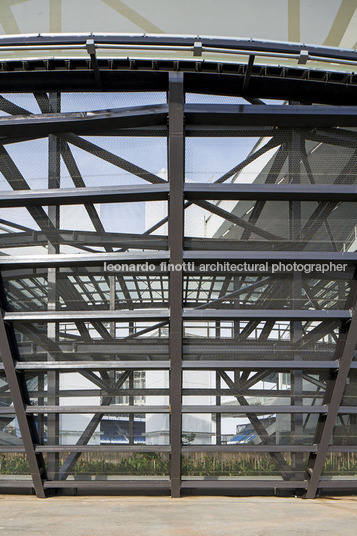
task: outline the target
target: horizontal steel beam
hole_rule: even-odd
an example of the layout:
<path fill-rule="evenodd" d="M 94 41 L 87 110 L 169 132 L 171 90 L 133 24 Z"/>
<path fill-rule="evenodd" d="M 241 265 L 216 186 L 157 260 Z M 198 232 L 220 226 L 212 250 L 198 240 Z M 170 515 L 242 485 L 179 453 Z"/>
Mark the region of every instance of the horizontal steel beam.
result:
<path fill-rule="evenodd" d="M 169 413 L 169 406 L 136 406 L 114 405 L 110 405 L 106 406 L 102 405 L 80 406 L 31 406 L 26 406 L 26 414 L 55 414 L 53 413 L 62 414 L 94 414 L 98 413 L 103 414 L 111 414 L 156 413 Z"/>
<path fill-rule="evenodd" d="M 320 479 L 319 481 L 318 488 L 321 489 L 354 489 L 354 491 L 357 487 L 357 477 L 354 478 L 350 480 L 343 480 L 341 475 L 341 480 L 338 480 L 336 476 L 335 479 L 328 480 L 326 476 L 325 479 Z"/>
<path fill-rule="evenodd" d="M 147 321 L 168 319 L 169 314 L 167 309 L 138 309 L 125 311 L 119 310 L 99 310 L 69 311 L 65 310 L 57 311 L 15 312 L 4 312 L 4 318 L 6 322 L 64 322 L 87 321 L 110 321 L 127 322 L 131 320 L 136 320 Z M 352 317 L 350 311 L 344 310 L 312 310 L 308 309 L 304 310 L 292 310 L 288 309 L 276 310 L 261 309 L 221 310 L 184 309 L 183 314 L 183 320 L 226 320 L 230 319 L 255 320 L 264 320 L 268 319 L 277 320 L 329 320 L 333 319 L 344 320 L 348 320 Z"/>
<path fill-rule="evenodd" d="M 16 370 L 39 371 L 56 370 L 66 372 L 74 372 L 84 370 L 155 370 L 167 370 L 171 367 L 169 361 L 139 360 L 124 361 L 119 360 L 115 361 L 109 361 L 105 360 L 101 361 L 74 361 L 30 361 L 28 362 L 18 361 L 15 366 Z"/>
<path fill-rule="evenodd" d="M 346 310 L 313 310 L 309 309 L 303 310 L 295 310 L 285 309 L 279 310 L 265 309 L 257 310 L 259 309 L 221 310 L 183 309 L 183 316 L 184 320 L 221 320 L 225 319 L 260 320 L 272 319 L 273 320 L 328 320 L 332 319 L 347 320 L 351 318 L 351 312 Z"/>
<path fill-rule="evenodd" d="M 316 406 L 306 405 L 302 406 L 290 405 L 275 405 L 264 404 L 260 405 L 226 405 L 228 406 L 192 405 L 182 406 L 182 413 L 194 414 L 198 414 L 202 413 L 207 414 L 277 414 L 323 414 L 327 413 L 328 409 L 327 405 Z"/>
<path fill-rule="evenodd" d="M 1 445 L 0 448 L 0 452 L 3 453 L 24 453 L 26 452 L 24 447 L 16 445 L 15 446 L 5 445 Z"/>
<path fill-rule="evenodd" d="M 245 61 L 238 62 L 222 62 L 222 59 L 200 61 L 196 59 L 158 58 L 153 59 L 120 57 L 118 58 L 98 58 L 98 64 L 101 74 L 103 89 L 111 91 L 152 91 L 166 92 L 168 88 L 168 72 L 173 71 L 185 72 L 185 88 L 187 92 L 235 96 L 241 96 L 246 67 Z M 328 104 L 355 105 L 355 90 L 357 79 L 356 73 L 324 69 L 311 69 L 303 67 L 280 65 L 263 65 L 260 60 L 260 65 L 254 65 L 247 96 L 285 100 L 298 100 Z M 98 91 L 90 60 L 85 63 L 82 58 L 45 57 L 25 60 L 7 58 L 0 61 L 2 70 L 1 91 L 13 93 L 14 87 L 19 91 L 29 92 L 68 91 Z"/>
<path fill-rule="evenodd" d="M 103 186 L 96 188 L 96 187 L 35 190 L 2 191 L 0 199 L 0 208 L 7 207 L 36 206 L 63 205 L 72 205 L 92 203 L 137 202 L 163 200 L 168 199 L 168 185 L 164 184 L 153 184 L 149 185 L 115 186 L 109 187 Z"/>
<path fill-rule="evenodd" d="M 236 444 L 231 444 L 209 445 L 205 444 L 199 445 L 182 445 L 182 454 L 191 453 L 253 453 L 282 452 L 317 452 L 317 445 L 291 445 L 261 444 L 255 445 L 238 443 Z M 102 442 L 100 445 L 37 445 L 34 450 L 39 453 L 56 452 L 92 452 L 99 453 L 121 452 L 125 453 L 130 452 L 151 452 L 170 453 L 170 445 L 150 445 L 106 444 Z M 329 446 L 328 453 L 357 453 L 357 445 L 340 446 Z M 0 453 L 25 453 L 24 447 L 20 446 L 0 446 Z"/>
<path fill-rule="evenodd" d="M 234 453 L 238 452 L 243 453 L 262 453 L 273 452 L 277 453 L 282 452 L 305 452 L 309 453 L 318 451 L 316 445 L 286 445 L 260 444 L 256 445 L 248 444 L 231 444 L 209 445 L 182 445 L 182 454 L 189 453 Z"/>
<path fill-rule="evenodd" d="M 357 264 L 357 252 L 332 252 L 310 251 L 245 251 L 229 250 L 222 251 L 200 250 L 198 251 L 185 251 L 183 256 L 185 261 L 189 262 L 192 261 L 202 262 L 217 261 L 244 261 L 248 263 L 255 262 L 299 263 L 323 263 L 327 262 Z M 4 261 L 0 258 L 0 263 Z"/>
<path fill-rule="evenodd" d="M 139 202 L 147 201 L 164 200 L 168 199 L 169 188 L 167 184 L 154 184 L 150 185 L 136 185 L 128 186 L 96 187 L 35 190 L 2 191 L 0 201 L 0 208 L 9 207 L 34 206 L 67 205 L 94 203 Z M 191 200 L 207 199 L 222 200 L 270 200 L 333 201 L 347 201 L 352 202 L 357 200 L 357 187 L 341 185 L 304 185 L 286 184 L 282 185 L 256 184 L 203 184 L 186 184 L 184 190 L 186 199 Z"/>
<path fill-rule="evenodd" d="M 140 337 L 132 340 L 120 340 L 120 342 L 102 342 L 104 341 L 90 342 L 77 341 L 73 342 L 62 342 L 58 343 L 58 352 L 62 352 L 66 358 L 73 358 L 77 359 L 79 355 L 101 354 L 108 355 L 125 355 L 146 356 L 151 354 L 160 355 L 167 355 L 168 351 L 168 339 L 160 341 L 161 338 L 146 337 L 144 338 Z M 37 343 L 34 348 L 32 343 L 19 343 L 20 354 L 23 360 L 37 356 L 37 362 L 40 355 L 46 355 L 46 350 L 41 351 L 39 347 L 41 343 Z"/>
<path fill-rule="evenodd" d="M 261 125 L 267 126 L 272 125 L 286 127 L 320 127 L 343 126 L 357 126 L 357 110 L 355 106 L 320 106 L 316 105 L 308 106 L 292 105 L 288 106 L 282 105 L 276 105 L 262 106 L 258 105 L 208 104 L 185 104 L 185 120 L 187 125 L 227 125 L 238 126 Z"/>
<path fill-rule="evenodd" d="M 241 370 L 284 370 L 307 369 L 313 370 L 326 369 L 337 370 L 339 366 L 339 362 L 334 360 L 328 361 L 278 360 L 266 360 L 261 360 L 184 360 L 182 366 L 184 370 L 214 370 L 218 369 L 227 370 L 232 370 L 236 369 Z M 355 362 L 351 368 L 357 368 L 357 362 Z"/>
<path fill-rule="evenodd" d="M 106 253 L 99 253 L 89 254 L 85 253 L 65 254 L 34 255 L 12 256 L 0 256 L 0 265 L 3 269 L 12 268 L 22 268 L 31 267 L 35 268 L 60 267 L 69 267 L 82 266 L 86 267 L 95 266 L 103 266 L 105 262 L 113 264 L 150 263 L 169 261 L 169 252 L 157 252 L 155 253 L 147 252 L 127 253 L 123 252 L 115 253 L 108 252 Z"/>
<path fill-rule="evenodd" d="M 254 397 L 263 397 L 286 398 L 291 396 L 291 389 L 287 389 L 273 390 L 238 387 L 230 389 L 231 388 L 182 388 L 182 397 L 189 396 L 197 397 L 206 396 L 227 396 L 248 395 Z M 143 388 L 139 389 L 119 388 L 111 391 L 116 396 L 138 396 L 142 397 L 157 396 L 169 396 L 169 388 Z M 58 391 L 58 398 L 75 398 L 107 396 L 107 391 L 99 388 L 89 389 L 66 389 Z M 301 395 L 305 398 L 313 398 L 317 400 L 323 398 L 325 387 L 321 391 L 310 390 L 304 390 Z M 29 392 L 30 398 L 37 398 L 41 397 L 45 398 L 49 395 L 47 390 L 33 390 Z M 2 394 L 2 400 L 6 403 L 11 403 L 11 398 L 10 394 Z"/>
<path fill-rule="evenodd" d="M 147 321 L 168 319 L 169 314 L 167 309 L 147 309 L 143 310 L 131 310 L 127 311 L 115 310 L 69 311 L 65 310 L 59 311 L 18 312 L 5 312 L 4 317 L 5 321 L 10 322 L 64 322 L 87 321 L 115 321 L 128 322 L 131 320 L 138 320 Z"/>
<path fill-rule="evenodd" d="M 78 452 L 82 453 L 86 452 L 103 453 L 121 452 L 126 453 L 144 453 L 151 452 L 170 453 L 170 445 L 141 445 L 119 444 L 117 445 L 100 443 L 100 445 L 49 445 L 41 446 L 39 445 L 35 447 L 35 451 L 44 453 L 47 452 Z"/>
<path fill-rule="evenodd" d="M 105 476 L 102 480 L 77 480 L 44 481 L 44 489 L 56 489 L 60 488 L 73 489 L 107 490 L 115 490 L 119 491 L 124 490 L 138 489 L 153 490 L 170 490 L 170 483 L 169 478 L 160 480 L 147 478 L 138 480 L 133 479 L 129 480 L 120 479 L 116 480 L 105 480 Z"/>
<path fill-rule="evenodd" d="M 353 445 L 330 445 L 328 448 L 328 452 L 331 453 L 340 453 L 357 452 L 357 444 Z M 316 444 L 316 448 L 317 450 L 317 446 Z"/>
<path fill-rule="evenodd" d="M 220 340 L 215 339 L 209 340 L 209 348 L 206 341 L 190 336 L 184 338 L 183 349 L 183 355 L 187 358 L 200 354 L 214 357 L 219 355 L 223 360 L 225 355 L 230 354 L 241 355 L 242 353 L 249 354 L 252 358 L 256 355 L 264 353 L 264 355 L 269 354 L 269 360 L 281 355 L 287 356 L 290 352 L 296 352 L 296 347 L 288 340 L 274 340 L 263 343 L 257 339 L 250 339 L 245 343 L 236 341 L 232 338 Z M 79 356 L 94 354 L 102 354 L 106 356 L 115 355 L 125 355 L 146 356 L 152 354 L 156 356 L 167 355 L 168 349 L 168 338 L 141 337 L 130 340 L 121 340 L 115 343 L 99 341 L 87 342 L 78 341 L 58 343 L 58 352 L 62 352 L 65 358 L 77 360 Z M 312 348 L 299 348 L 299 354 L 302 358 L 305 354 L 308 359 L 312 352 L 315 358 L 322 360 L 332 355 L 335 350 L 335 345 L 317 341 Z M 40 341 L 36 344 L 28 342 L 19 343 L 20 356 L 22 360 L 31 360 L 37 356 L 36 361 L 46 360 L 46 350 L 40 348 Z"/>
<path fill-rule="evenodd" d="M 267 389 L 242 388 L 228 389 L 208 389 L 193 389 L 182 389 L 182 397 L 191 397 L 224 396 L 228 397 L 233 396 L 245 396 L 271 398 L 272 396 Z M 169 395 L 169 388 L 149 388 L 147 389 L 120 389 L 109 391 L 117 397 L 148 397 L 157 396 L 164 397 Z M 67 398 L 73 398 L 102 397 L 108 394 L 105 389 L 94 389 L 66 390 L 58 391 L 57 397 L 62 399 Z M 301 395 L 305 399 L 323 400 L 325 388 L 320 391 L 304 390 Z M 289 398 L 292 394 L 291 388 L 287 390 L 274 390 L 274 399 L 279 398 Z M 29 392 L 30 398 L 41 398 L 46 399 L 49 395 L 47 390 L 33 391 Z M 4 404 L 11 404 L 11 396 L 6 394 L 1 396 Z M 341 414 L 346 413 L 342 409 Z"/>
<path fill-rule="evenodd" d="M 0 415 L 9 415 L 14 416 L 16 415 L 15 410 L 13 406 L 1 406 L 0 411 Z"/>
<path fill-rule="evenodd" d="M 129 248 L 147 250 L 158 250 L 165 251 L 168 246 L 168 241 L 166 236 L 162 235 L 146 235 L 130 233 L 103 232 L 87 231 L 74 231 L 60 230 L 59 232 L 51 236 L 51 243 L 58 245 L 70 245 L 80 250 L 84 247 L 90 247 Z M 30 246 L 47 246 L 49 238 L 48 233 L 41 231 L 35 231 L 29 230 L 25 231 L 2 233 L 0 235 L 0 248 L 24 248 Z"/>
<path fill-rule="evenodd" d="M 240 369 L 243 370 L 293 370 L 297 369 L 316 370 L 337 370 L 339 366 L 338 361 L 286 360 L 219 360 L 184 360 L 182 366 L 183 370 L 217 370 L 215 369 L 230 370 Z M 56 370 L 66 372 L 79 371 L 88 369 L 93 370 L 166 370 L 170 369 L 170 365 L 169 361 L 152 360 L 110 361 L 56 361 L 52 362 L 42 361 L 37 362 L 33 361 L 26 362 L 22 361 L 17 361 L 15 368 L 18 370 L 39 371 Z M 351 364 L 351 369 L 357 369 L 357 360 Z M 3 370 L 3 364 L 0 363 L 0 370 Z"/>
<path fill-rule="evenodd" d="M 357 406 L 351 406 L 343 405 L 345 406 L 340 406 L 338 410 L 338 414 L 350 415 L 354 415 L 357 414 Z"/>
<path fill-rule="evenodd" d="M 119 264 L 143 263 L 147 262 L 159 264 L 165 261 L 169 262 L 169 252 L 162 252 L 139 252 L 133 253 L 117 252 L 97 253 L 33 255 L 5 256 L 0 256 L 0 266 L 4 269 L 17 268 L 33 268 L 91 266 L 103 266 L 104 263 Z M 212 261 L 222 261 L 268 262 L 299 263 L 303 262 L 318 263 L 328 262 L 353 264 L 357 264 L 357 252 L 331 252 L 309 251 L 300 252 L 280 251 L 242 251 L 236 250 L 230 251 L 195 250 L 185 251 L 183 255 L 184 261 L 196 261 L 201 263 Z"/>
<path fill-rule="evenodd" d="M 353 126 L 357 125 L 357 112 L 354 106 L 297 106 L 271 105 L 262 107 L 258 105 L 202 104 L 184 104 L 185 121 L 187 125 L 253 126 L 312 127 Z M 162 125 L 167 122 L 168 108 L 167 104 L 147 106 L 132 107 L 107 111 L 74 112 L 65 113 L 37 114 L 9 117 L 0 117 L 0 136 L 23 136 L 32 135 L 38 137 L 43 137 L 52 134 L 70 132 L 80 134 L 90 134 L 94 132 L 114 128 L 126 128 Z"/>
<path fill-rule="evenodd" d="M 297 360 L 293 361 L 289 360 L 213 360 L 184 360 L 183 365 L 183 370 L 233 370 L 237 369 L 248 370 L 272 370 L 279 371 L 301 369 L 312 370 L 316 371 L 321 370 L 337 370 L 339 366 L 338 361 L 325 361 Z M 143 361 L 138 360 L 126 361 L 117 360 L 119 361 L 91 361 L 85 362 L 81 361 L 31 362 L 16 362 L 16 370 L 40 371 L 55 370 L 66 372 L 74 372 L 88 369 L 99 370 L 169 370 L 170 366 L 168 361 L 147 360 Z M 357 360 L 351 364 L 351 369 L 357 369 Z M 0 362 L 0 371 L 4 370 L 3 366 Z"/>
<path fill-rule="evenodd" d="M 219 479 L 212 476 L 210 480 L 206 476 L 204 480 L 198 479 L 196 480 L 183 477 L 181 484 L 181 489 L 222 489 L 260 490 L 273 489 L 305 489 L 307 486 L 307 481 L 294 481 L 290 480 L 268 479 L 263 476 L 258 476 L 250 480 L 246 480 L 246 477 L 227 479 L 223 477 Z"/>
<path fill-rule="evenodd" d="M 328 410 L 328 405 L 315 406 L 309 405 L 298 406 L 280 405 L 231 405 L 227 406 L 193 405 L 182 406 L 182 414 L 237 414 L 241 415 L 260 414 L 327 414 Z M 166 406 L 144 405 L 140 406 L 120 405 L 111 405 L 105 406 L 101 405 L 71 406 L 32 406 L 25 406 L 26 414 L 98 414 L 129 414 L 138 413 L 149 414 L 157 413 L 161 414 L 170 412 L 170 407 Z M 339 414 L 357 414 L 357 407 L 349 407 L 341 406 L 338 411 Z"/>
<path fill-rule="evenodd" d="M 107 111 L 74 112 L 62 113 L 37 114 L 9 117 L 0 117 L 0 136 L 24 136 L 31 135 L 38 138 L 53 134 L 64 133 L 68 132 L 80 134 L 89 134 L 96 131 L 104 130 L 110 128 L 126 128 L 161 125 L 167 123 L 168 106 L 164 104 L 159 105 L 132 107 Z"/>
<path fill-rule="evenodd" d="M 28 480 L 0 480 L 0 489 L 3 488 L 22 489 L 26 489 L 33 488 L 33 486 L 32 479 Z"/>
<path fill-rule="evenodd" d="M 238 183 L 228 184 L 202 183 L 198 184 L 186 183 L 184 188 L 185 198 L 189 200 L 209 199 L 212 200 L 264 200 L 287 201 L 291 200 L 300 201 L 348 201 L 352 202 L 357 200 L 357 186 L 351 185 L 340 185 L 282 184 L 244 184 Z"/>

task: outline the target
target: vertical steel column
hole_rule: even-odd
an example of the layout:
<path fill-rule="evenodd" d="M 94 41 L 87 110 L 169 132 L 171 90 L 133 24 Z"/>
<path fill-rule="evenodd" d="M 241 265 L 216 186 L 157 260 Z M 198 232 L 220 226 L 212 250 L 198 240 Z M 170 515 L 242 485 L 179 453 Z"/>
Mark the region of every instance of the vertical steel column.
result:
<path fill-rule="evenodd" d="M 134 445 L 134 419 L 135 415 L 133 413 L 129 414 L 129 445 Z M 133 390 L 134 388 L 134 371 L 131 371 L 130 375 L 129 376 L 129 389 Z M 129 395 L 129 404 L 130 406 L 134 405 L 134 397 L 133 395 Z"/>
<path fill-rule="evenodd" d="M 292 128 L 289 152 L 289 182 L 293 184 L 300 183 L 301 179 L 300 175 L 301 145 L 302 142 L 300 133 Z M 293 241 L 299 241 L 301 237 L 301 201 L 289 201 L 289 208 L 290 238 Z M 291 392 L 292 396 L 291 405 L 303 405 L 303 370 L 293 370 L 291 373 Z M 302 291 L 302 273 L 294 273 L 293 276 L 291 292 L 291 309 L 300 309 Z M 303 415 L 295 414 L 291 416 L 291 422 L 292 442 L 296 444 L 303 444 Z M 294 360 L 300 360 L 301 356 L 298 351 L 297 345 L 301 343 L 303 333 L 301 321 L 293 321 L 291 324 L 291 342 L 294 348 Z M 302 480 L 304 476 L 303 457 L 303 452 L 297 452 L 292 455 L 292 459 L 295 472 L 294 478 L 297 480 Z"/>
<path fill-rule="evenodd" d="M 183 242 L 184 224 L 183 201 L 184 169 L 184 96 L 183 73 L 173 72 L 169 74 L 169 89 L 168 93 L 169 115 L 168 156 L 169 198 L 168 242 L 170 251 L 170 263 L 174 265 L 183 265 Z M 183 334 L 182 315 L 183 287 L 183 276 L 182 271 L 172 270 L 169 275 L 170 332 L 169 349 L 171 366 L 170 373 L 170 406 L 171 410 L 170 427 L 171 449 L 171 497 L 180 497 L 181 479 L 181 446 L 182 424 L 181 416 L 182 393 L 182 338 Z"/>
<path fill-rule="evenodd" d="M 48 189 L 60 188 L 60 139 L 53 135 L 49 135 L 48 148 Z M 48 387 L 48 405 L 59 405 L 59 400 L 58 396 L 59 388 L 59 373 L 56 371 L 47 371 Z M 48 310 L 56 310 L 57 302 L 57 275 L 56 268 L 48 268 Z M 59 422 L 60 418 L 58 414 L 48 414 L 47 419 L 47 445 L 55 445 L 59 443 Z M 48 478 L 55 481 L 58 477 L 59 461 L 59 453 L 48 453 L 47 461 L 48 465 Z M 48 206 L 48 217 L 50 221 L 56 229 L 60 229 L 60 210 L 59 206 Z M 49 104 L 51 112 L 60 112 L 60 94 L 56 93 L 49 93 Z M 49 340 L 58 341 L 58 324 L 54 323 L 48 323 L 47 329 L 47 333 Z M 59 253 L 59 244 L 52 244 L 49 240 L 48 245 L 48 254 Z M 55 358 L 49 352 L 48 357 L 48 361 L 53 361 Z"/>
<path fill-rule="evenodd" d="M 43 394 L 41 396 L 38 396 L 38 405 L 45 405 L 44 391 L 45 391 L 44 373 L 43 372 L 39 372 L 37 377 L 38 379 L 38 392 Z M 38 430 L 39 444 L 43 444 L 44 439 L 45 423 L 44 415 L 43 414 L 39 414 L 37 419 L 38 425 Z"/>
<path fill-rule="evenodd" d="M 21 374 L 18 375 L 15 370 L 14 362 L 16 347 L 16 342 L 15 335 L 12 328 L 7 332 L 3 318 L 2 312 L 0 312 L 0 353 L 13 404 L 22 438 L 32 477 L 34 489 L 38 498 L 45 498 L 45 494 L 43 485 L 42 478 L 46 479 L 46 473 L 45 466 L 42 454 L 36 454 L 34 445 L 38 443 L 38 439 L 34 417 L 26 415 L 25 405 L 30 403 L 25 382 Z M 6 300 L 0 277 L 0 290 L 2 306 L 6 303 Z M 14 481 L 14 487 L 17 482 Z"/>
<path fill-rule="evenodd" d="M 133 414 L 129 414 L 129 443 L 130 445 L 134 445 L 134 438 L 135 414 L 131 413 Z M 135 373 L 136 372 L 132 371 L 131 372 L 128 379 L 129 385 L 129 389 L 134 389 L 134 377 Z M 131 320 L 131 322 L 129 322 L 129 336 L 132 336 L 134 333 L 134 324 Z M 129 405 L 134 405 L 134 396 L 130 395 L 129 398 Z M 146 398 L 145 401 L 146 403 Z"/>
<path fill-rule="evenodd" d="M 339 341 L 337 345 L 335 358 L 339 360 L 339 368 L 334 377 L 331 377 L 327 385 L 325 396 L 323 403 L 328 405 L 328 410 L 326 415 L 320 416 L 316 432 L 315 441 L 318 446 L 317 454 L 311 454 L 310 457 L 307 472 L 309 480 L 307 491 L 305 497 L 309 499 L 315 497 L 332 435 L 338 413 L 339 406 L 340 406 L 357 343 L 357 268 L 352 282 L 350 294 L 346 303 L 346 309 L 351 308 L 353 312 L 351 320 L 348 326 L 344 326 L 346 333 L 341 333 Z"/>

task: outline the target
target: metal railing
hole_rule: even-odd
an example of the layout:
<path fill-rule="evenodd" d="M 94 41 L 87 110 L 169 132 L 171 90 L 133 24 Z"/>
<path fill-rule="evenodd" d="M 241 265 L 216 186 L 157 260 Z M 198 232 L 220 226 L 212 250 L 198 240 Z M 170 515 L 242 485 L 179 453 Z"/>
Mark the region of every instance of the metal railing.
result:
<path fill-rule="evenodd" d="M 0 36 L 0 53 L 26 52 L 31 51 L 41 52 L 48 51 L 86 51 L 92 59 L 97 50 L 148 52 L 164 52 L 187 53 L 197 59 L 205 54 L 237 56 L 247 56 L 253 59 L 260 58 L 272 58 L 278 60 L 290 60 L 299 65 L 305 65 L 309 62 L 318 62 L 357 67 L 357 53 L 353 50 L 344 50 L 335 48 L 321 47 L 314 45 L 273 42 L 248 39 L 237 39 L 209 38 L 197 36 L 180 36 L 140 34 L 127 35 L 115 34 L 110 35 L 94 34 L 28 34 L 17 37 Z"/>

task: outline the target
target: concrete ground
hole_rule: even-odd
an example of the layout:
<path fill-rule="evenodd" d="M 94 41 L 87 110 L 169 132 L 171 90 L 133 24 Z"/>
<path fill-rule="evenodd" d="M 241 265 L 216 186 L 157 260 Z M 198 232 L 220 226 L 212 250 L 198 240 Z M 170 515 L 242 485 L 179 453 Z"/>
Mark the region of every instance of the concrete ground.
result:
<path fill-rule="evenodd" d="M 307 536 L 311 535 L 336 536 L 357 536 L 357 497 L 340 497 L 317 499 L 308 501 L 300 498 L 262 497 L 189 497 L 178 499 L 163 497 L 56 497 L 43 500 L 30 496 L 18 496 L 0 495 L 0 534 L 22 536 L 38 535 L 45 536 L 204 536 L 230 536 L 234 535 L 251 536 Z"/>

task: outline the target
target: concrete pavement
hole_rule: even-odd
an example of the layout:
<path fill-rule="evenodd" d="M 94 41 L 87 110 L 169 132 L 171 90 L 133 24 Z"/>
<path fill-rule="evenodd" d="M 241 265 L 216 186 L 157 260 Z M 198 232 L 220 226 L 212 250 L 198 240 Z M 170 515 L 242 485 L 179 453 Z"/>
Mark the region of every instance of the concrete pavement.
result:
<path fill-rule="evenodd" d="M 300 498 L 260 497 L 187 497 L 179 499 L 164 497 L 56 497 L 43 500 L 30 496 L 18 496 L 0 495 L 0 535 L 43 536 L 229 536 L 237 535 L 248 536 L 318 536 L 357 536 L 357 497 L 322 498 L 308 501 Z"/>

